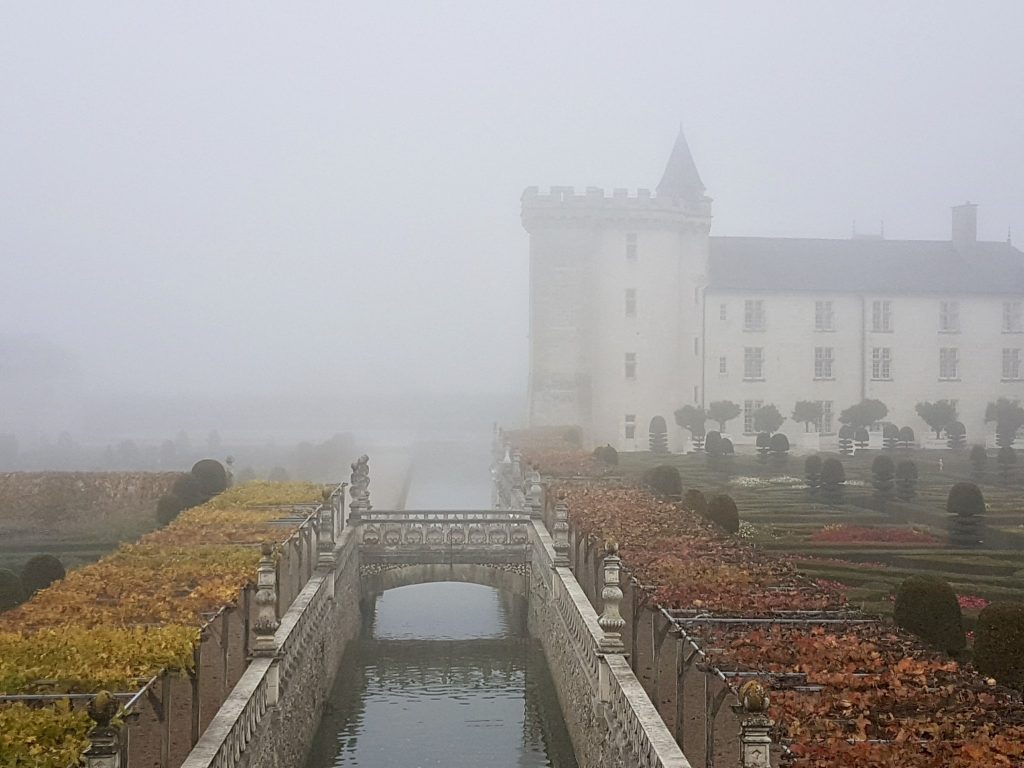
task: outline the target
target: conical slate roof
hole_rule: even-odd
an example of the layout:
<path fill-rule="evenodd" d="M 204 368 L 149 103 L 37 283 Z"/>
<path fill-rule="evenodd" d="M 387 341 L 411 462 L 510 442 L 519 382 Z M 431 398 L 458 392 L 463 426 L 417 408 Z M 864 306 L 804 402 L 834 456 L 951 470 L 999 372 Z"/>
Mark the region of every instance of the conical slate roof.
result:
<path fill-rule="evenodd" d="M 659 197 L 692 201 L 701 199 L 705 192 L 705 187 L 700 177 L 681 127 L 661 180 L 658 185 L 656 190 Z"/>

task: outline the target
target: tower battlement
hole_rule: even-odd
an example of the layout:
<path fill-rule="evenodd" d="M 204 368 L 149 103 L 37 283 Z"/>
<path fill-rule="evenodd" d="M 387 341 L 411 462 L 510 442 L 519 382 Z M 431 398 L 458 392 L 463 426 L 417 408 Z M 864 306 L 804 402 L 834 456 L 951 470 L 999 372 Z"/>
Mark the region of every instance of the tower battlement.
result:
<path fill-rule="evenodd" d="M 712 199 L 705 195 L 692 199 L 687 199 L 657 194 L 646 188 L 631 190 L 616 187 L 609 195 L 607 190 L 597 187 L 587 187 L 581 191 L 571 186 L 552 186 L 545 192 L 535 185 L 525 189 L 521 197 L 524 224 L 533 219 L 551 217 L 626 216 L 637 214 L 662 218 L 693 219 L 710 219 Z"/>

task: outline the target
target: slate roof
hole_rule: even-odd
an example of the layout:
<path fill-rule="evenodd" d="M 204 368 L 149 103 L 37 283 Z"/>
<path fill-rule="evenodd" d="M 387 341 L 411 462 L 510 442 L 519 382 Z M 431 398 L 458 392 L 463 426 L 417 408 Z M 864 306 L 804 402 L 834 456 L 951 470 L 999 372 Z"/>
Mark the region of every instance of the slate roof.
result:
<path fill-rule="evenodd" d="M 961 256 L 950 241 L 909 241 L 854 239 L 844 240 L 746 237 L 710 237 L 710 289 L 758 291 L 803 291 L 873 293 L 1013 294 L 1024 295 L 1024 253 L 1006 242 L 977 242 L 973 254 Z"/>
<path fill-rule="evenodd" d="M 704 196 L 705 187 L 702 181 L 681 127 L 674 145 L 662 177 L 656 189 L 658 197 L 691 201 L 698 201 Z"/>

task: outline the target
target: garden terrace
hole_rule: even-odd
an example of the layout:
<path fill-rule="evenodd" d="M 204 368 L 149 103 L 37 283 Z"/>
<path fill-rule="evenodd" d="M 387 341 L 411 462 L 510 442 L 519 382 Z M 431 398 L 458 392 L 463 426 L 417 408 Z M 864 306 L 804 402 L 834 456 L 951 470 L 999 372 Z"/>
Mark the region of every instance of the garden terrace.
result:
<path fill-rule="evenodd" d="M 0 615 L 0 730 L 5 759 L 9 755 L 41 768 L 67 768 L 69 755 L 82 748 L 89 723 L 80 709 L 96 690 L 112 690 L 124 707 L 137 736 L 129 741 L 134 759 L 185 754 L 244 670 L 251 643 L 252 585 L 262 543 L 273 542 L 281 592 L 280 607 L 286 609 L 316 566 L 316 512 L 322 500 L 323 487 L 304 483 L 253 483 L 228 490 L 200 507 L 184 512 L 168 526 L 71 573 L 17 608 Z"/>
<path fill-rule="evenodd" d="M 957 663 L 926 650 L 917 640 L 849 607 L 843 592 L 804 577 L 789 557 L 724 534 L 700 518 L 620 480 L 550 480 L 549 490 L 561 495 L 569 506 L 571 562 L 593 601 L 598 602 L 595 553 L 603 540 L 619 541 L 621 557 L 631 572 L 624 607 L 634 668 L 691 762 L 720 760 L 719 735 L 727 719 L 739 717 L 724 703 L 740 700 L 740 685 L 753 678 L 769 688 L 773 741 L 780 746 L 783 764 L 800 768 L 847 766 L 955 767 L 1020 766 L 1024 757 L 1024 707 L 1018 694 L 999 687 Z M 695 675 L 705 680 L 694 693 L 692 688 Z M 919 553 L 900 544 L 903 557 Z M 692 723 L 697 719 L 702 733 L 695 735 Z"/>

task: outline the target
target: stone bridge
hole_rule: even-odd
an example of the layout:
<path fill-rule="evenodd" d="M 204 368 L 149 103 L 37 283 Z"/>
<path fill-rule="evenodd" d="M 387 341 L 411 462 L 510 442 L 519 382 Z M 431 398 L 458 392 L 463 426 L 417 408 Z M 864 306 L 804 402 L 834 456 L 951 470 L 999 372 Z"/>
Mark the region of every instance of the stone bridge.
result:
<path fill-rule="evenodd" d="M 370 505 L 368 459 L 354 463 L 347 514 L 343 486 L 308 518 L 315 526 L 316 566 L 303 585 L 280 583 L 272 556 L 266 552 L 257 575 L 255 639 L 251 661 L 182 764 L 162 761 L 155 768 L 299 768 L 304 762 L 348 642 L 357 634 L 363 617 L 360 602 L 388 589 L 423 582 L 460 581 L 487 585 L 527 597 L 527 629 L 543 648 L 579 765 L 584 768 L 691 768 L 671 731 L 631 667 L 622 632 L 631 629 L 618 610 L 629 578 L 623 577 L 614 547 L 584 563 L 582 578 L 591 593 L 590 599 L 569 565 L 579 562 L 571 543 L 566 503 L 547 498 L 539 473 L 523 471 L 517 455 L 499 451 L 494 470 L 493 510 L 376 510 Z M 703 766 L 740 764 L 746 768 L 769 767 L 765 718 L 752 717 L 731 737 L 732 745 L 717 763 L 710 750 L 701 762 Z M 85 761 L 95 768 L 126 768 L 125 752 L 112 747 Z M 708 744 L 714 742 L 714 716 L 708 724 Z"/>

